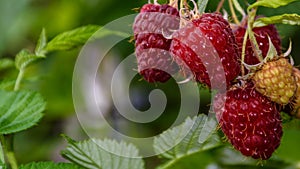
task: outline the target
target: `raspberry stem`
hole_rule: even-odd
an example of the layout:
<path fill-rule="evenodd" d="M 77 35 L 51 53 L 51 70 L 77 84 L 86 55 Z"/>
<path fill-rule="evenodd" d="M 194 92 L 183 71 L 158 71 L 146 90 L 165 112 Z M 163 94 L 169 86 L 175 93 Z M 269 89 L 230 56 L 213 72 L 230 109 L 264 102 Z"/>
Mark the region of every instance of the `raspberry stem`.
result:
<path fill-rule="evenodd" d="M 253 28 L 253 26 L 257 10 L 257 7 L 256 7 L 251 10 L 253 11 L 250 11 L 248 15 L 249 15 L 248 20 L 247 29 L 249 36 L 249 37 L 251 44 L 252 47 L 255 55 L 261 63 L 263 60 L 263 58 L 262 53 L 256 40 L 256 38 L 252 30 Z"/>
<path fill-rule="evenodd" d="M 190 19 L 190 18 L 185 18 L 187 17 L 186 15 L 188 12 L 188 17 L 189 17 L 190 14 L 187 6 L 187 2 L 186 1 L 188 0 L 181 0 L 180 3 L 180 11 L 179 9 L 180 13 L 179 11 L 180 19 L 180 28 L 184 27 L 185 25 L 185 21 L 186 19 Z"/>
<path fill-rule="evenodd" d="M 13 149 L 14 149 L 13 144 L 14 135 L 10 134 L 8 135 L 0 135 L 0 140 L 4 150 L 4 152 L 6 156 L 8 162 L 11 168 L 12 169 L 18 169 L 18 165 L 17 162 Z"/>
<path fill-rule="evenodd" d="M 232 13 L 232 17 L 234 21 L 237 25 L 240 25 L 240 21 L 239 21 L 237 16 L 235 12 L 235 10 L 233 6 L 232 0 L 228 0 L 231 13 Z"/>
<path fill-rule="evenodd" d="M 245 12 L 239 3 L 238 0 L 231 0 L 233 4 L 233 5 L 238 12 L 244 17 L 242 18 L 246 17 L 246 13 Z"/>
<path fill-rule="evenodd" d="M 190 0 L 193 4 L 194 7 L 192 11 L 193 11 L 193 17 L 199 17 L 199 12 L 197 4 L 194 0 Z"/>
<path fill-rule="evenodd" d="M 225 0 L 220 0 L 220 2 L 219 2 L 217 7 L 216 12 L 220 12 L 220 11 L 224 4 Z"/>
<path fill-rule="evenodd" d="M 180 9 L 185 9 L 186 3 L 187 0 L 181 0 L 180 3 Z"/>
<path fill-rule="evenodd" d="M 170 0 L 169 5 L 177 9 L 178 11 L 178 0 Z"/>
<path fill-rule="evenodd" d="M 248 37 L 248 30 L 246 30 L 245 33 L 243 41 L 242 51 L 241 62 L 241 66 L 242 76 L 246 75 L 245 74 L 244 62 L 245 58 L 246 45 Z"/>

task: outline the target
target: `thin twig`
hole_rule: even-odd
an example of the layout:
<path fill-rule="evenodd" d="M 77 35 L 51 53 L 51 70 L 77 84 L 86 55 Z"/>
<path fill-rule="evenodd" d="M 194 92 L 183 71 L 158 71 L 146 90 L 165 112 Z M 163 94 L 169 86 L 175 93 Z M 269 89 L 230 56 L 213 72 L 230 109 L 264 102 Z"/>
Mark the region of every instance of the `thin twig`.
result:
<path fill-rule="evenodd" d="M 242 76 L 246 75 L 245 74 L 245 69 L 244 65 L 245 61 L 245 57 L 246 45 L 248 37 L 248 30 L 246 30 L 245 33 L 243 41 L 242 51 L 241 62 L 241 66 Z"/>
<path fill-rule="evenodd" d="M 239 21 L 237 16 L 235 12 L 235 10 L 233 6 L 232 0 L 227 0 L 229 1 L 229 5 L 233 20 L 237 25 L 240 25 L 240 21 Z"/>
<path fill-rule="evenodd" d="M 20 69 L 15 83 L 14 90 L 15 91 L 19 90 L 21 82 L 23 78 L 24 74 L 24 70 L 22 69 Z"/>
<path fill-rule="evenodd" d="M 8 162 L 11 168 L 12 169 L 18 169 L 17 161 L 15 157 L 15 155 L 13 149 L 14 149 L 13 146 L 13 135 L 0 135 L 1 144 L 2 144 L 4 152 L 6 156 Z"/>
<path fill-rule="evenodd" d="M 219 2 L 217 7 L 216 12 L 220 12 L 221 8 L 222 8 L 225 1 L 226 0 L 220 0 L 220 2 Z"/>
<path fill-rule="evenodd" d="M 261 52 L 258 51 L 261 51 L 258 44 L 256 40 L 256 38 L 252 30 L 253 28 L 253 26 L 257 10 L 257 8 L 253 8 L 253 9 L 249 14 L 248 20 L 248 24 L 246 25 L 248 25 L 247 30 L 248 28 L 249 37 L 251 44 L 253 50 L 255 55 L 261 63 L 263 61 L 263 57 Z"/>

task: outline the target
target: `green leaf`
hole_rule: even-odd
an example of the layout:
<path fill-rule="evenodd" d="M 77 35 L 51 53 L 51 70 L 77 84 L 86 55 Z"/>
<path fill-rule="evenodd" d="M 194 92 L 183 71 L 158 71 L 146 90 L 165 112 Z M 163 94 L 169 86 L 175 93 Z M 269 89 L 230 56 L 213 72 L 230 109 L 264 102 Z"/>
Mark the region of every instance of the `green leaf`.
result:
<path fill-rule="evenodd" d="M 160 135 L 154 139 L 154 148 L 155 152 L 159 154 L 163 157 L 170 159 L 168 163 L 160 168 L 169 168 L 174 167 L 175 164 L 180 162 L 180 161 L 188 159 L 188 157 L 192 157 L 194 154 L 203 152 L 210 149 L 215 148 L 221 145 L 220 138 L 216 132 L 212 133 L 208 133 L 205 139 L 202 138 L 203 142 L 199 142 L 199 135 L 203 132 L 211 132 L 205 129 L 208 116 L 202 114 L 197 116 L 192 119 L 191 118 L 187 118 L 184 123 L 178 126 L 168 130 L 164 132 Z"/>
<path fill-rule="evenodd" d="M 83 167 L 91 169 L 143 169 L 144 165 L 143 161 L 141 157 L 139 157 L 137 148 L 134 145 L 123 142 L 118 142 L 114 140 L 104 139 L 105 140 L 93 139 L 89 140 L 80 142 L 76 142 L 68 137 L 64 136 L 68 140 L 69 145 L 62 153 L 63 157 Z"/>
<path fill-rule="evenodd" d="M 198 0 L 198 9 L 200 14 L 205 12 L 206 7 L 208 3 L 208 0 Z"/>
<path fill-rule="evenodd" d="M 261 0 L 257 1 L 248 7 L 248 11 L 249 10 L 255 7 L 262 6 L 270 8 L 278 8 L 278 7 L 287 5 L 292 2 L 296 1 L 298 0 Z"/>
<path fill-rule="evenodd" d="M 6 58 L 2 58 L 1 60 L 0 58 L 0 70 L 6 70 L 4 69 L 12 68 L 14 65 L 14 61 L 10 59 Z"/>
<path fill-rule="evenodd" d="M 238 0 L 232 0 L 233 4 L 237 10 L 242 16 L 246 16 L 246 14 L 244 10 L 239 3 Z"/>
<path fill-rule="evenodd" d="M 96 32 L 94 36 L 95 38 L 99 39 L 110 35 L 114 35 L 119 36 L 125 38 L 129 38 L 127 37 L 133 36 L 131 34 L 124 32 L 113 30 L 103 27 L 99 28 L 99 31 Z"/>
<path fill-rule="evenodd" d="M 28 50 L 24 49 L 20 51 L 17 55 L 15 59 L 15 64 L 17 69 L 22 70 L 20 69 L 25 69 L 28 65 L 37 60 L 41 58 L 45 58 L 45 56 L 38 56 L 29 52 Z"/>
<path fill-rule="evenodd" d="M 195 169 L 202 168 L 200 169 L 210 168 L 206 166 L 208 166 L 215 162 L 216 160 L 216 158 L 211 155 L 211 152 L 203 153 L 205 152 L 197 152 L 199 153 L 194 153 L 187 156 L 184 156 L 177 160 L 172 160 L 165 163 L 155 168 L 158 169 Z"/>
<path fill-rule="evenodd" d="M 283 24 L 296 25 L 300 25 L 300 15 L 296 14 L 281 14 L 283 15 L 279 15 L 270 17 L 265 17 L 257 19 L 254 23 L 254 27 L 259 27 L 266 26 L 270 24 Z"/>
<path fill-rule="evenodd" d="M 85 169 L 77 165 L 69 163 L 62 163 L 46 162 L 34 162 L 20 166 L 20 168 L 18 169 Z"/>
<path fill-rule="evenodd" d="M 15 84 L 15 80 L 7 79 L 3 79 L 5 80 L 1 80 L 0 83 L 0 90 L 9 89 L 13 89 L 13 88 Z"/>
<path fill-rule="evenodd" d="M 6 165 L 5 164 L 1 164 L 0 167 L 0 169 L 8 169 Z"/>
<path fill-rule="evenodd" d="M 200 151 L 204 151 L 208 149 L 212 148 L 216 146 L 220 143 L 218 137 L 217 133 L 212 133 L 214 134 L 209 133 L 203 143 L 199 143 L 199 135 L 203 132 L 210 132 L 204 128 L 207 120 L 207 116 L 202 114 L 197 116 L 192 119 L 191 118 L 187 118 L 184 123 L 178 126 L 168 130 L 164 132 L 160 135 L 154 139 L 154 148 L 155 152 L 161 154 L 163 157 L 171 159 L 179 158 L 182 156 L 186 155 Z M 173 145 L 177 145 L 174 148 Z"/>
<path fill-rule="evenodd" d="M 222 168 L 239 169 L 243 168 L 244 169 L 295 169 L 299 168 L 295 166 L 295 162 L 293 165 L 293 161 L 280 159 L 277 155 L 279 153 L 275 152 L 276 156 L 273 155 L 269 160 L 264 161 L 263 166 L 257 164 L 261 163 L 261 160 L 257 159 L 254 159 L 250 157 L 246 157 L 243 155 L 237 150 L 233 148 L 231 144 L 228 143 L 227 146 L 225 146 L 220 149 L 214 152 L 216 157 L 218 157 L 217 162 L 220 166 Z M 220 167 L 215 167 L 218 168 Z"/>
<path fill-rule="evenodd" d="M 213 134 L 217 131 L 216 130 L 218 124 L 215 118 L 215 114 L 210 113 L 207 117 L 204 125 L 206 127 L 202 127 L 202 129 L 199 136 L 198 142 L 201 143 L 201 144 L 206 142 L 209 137 L 213 136 L 217 136 Z M 212 143 L 214 142 L 209 142 Z"/>
<path fill-rule="evenodd" d="M 0 134 L 8 134 L 18 132 L 26 129 L 31 127 L 37 123 L 41 119 L 43 115 L 42 113 L 45 109 L 46 104 L 44 100 L 40 94 L 36 92 L 28 91 L 23 91 L 11 92 L 0 90 Z"/>
<path fill-rule="evenodd" d="M 53 38 L 47 45 L 45 49 L 47 52 L 61 50 L 70 50 L 77 47 L 84 45 L 89 38 L 101 27 L 94 25 L 89 25 L 87 26 L 81 27 L 73 30 L 62 33 Z"/>
<path fill-rule="evenodd" d="M 44 48 L 45 48 L 47 44 L 47 40 L 46 33 L 45 29 L 43 28 L 38 41 L 37 44 L 35 51 L 35 55 L 40 56 L 45 56 L 46 52 Z"/>
<path fill-rule="evenodd" d="M 274 58 L 278 57 L 278 54 L 276 49 L 270 37 L 268 35 L 269 48 L 266 56 L 263 61 L 265 63 L 269 61 L 269 60 L 273 60 Z"/>

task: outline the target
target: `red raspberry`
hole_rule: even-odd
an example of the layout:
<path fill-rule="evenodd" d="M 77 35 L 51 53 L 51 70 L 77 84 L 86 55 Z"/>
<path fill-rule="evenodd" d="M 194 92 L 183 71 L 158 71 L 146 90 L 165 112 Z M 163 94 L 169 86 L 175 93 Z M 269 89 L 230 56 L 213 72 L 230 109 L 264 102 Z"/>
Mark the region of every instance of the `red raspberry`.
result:
<path fill-rule="evenodd" d="M 263 58 L 265 58 L 267 54 L 269 47 L 269 43 L 268 36 L 269 36 L 279 55 L 281 54 L 281 40 L 277 30 L 275 26 L 273 25 L 268 25 L 268 26 L 253 28 L 253 31 L 256 38 L 256 40 L 262 53 Z M 257 57 L 256 57 L 251 45 L 249 38 L 248 39 L 246 45 L 245 55 L 245 59 L 244 62 L 249 65 L 254 65 L 260 63 L 260 62 Z M 236 38 L 240 53 L 242 52 L 243 41 L 247 25 L 245 26 L 239 26 L 234 32 Z"/>
<path fill-rule="evenodd" d="M 243 87 L 234 87 L 225 94 L 217 94 L 214 103 L 214 110 L 221 127 L 224 133 L 228 138 L 232 145 L 244 155 L 253 157 L 255 159 L 260 159 L 265 160 L 271 157 L 272 153 L 279 147 L 282 134 L 281 117 L 276 107 L 277 105 L 261 94 L 254 89 L 254 85 L 252 83 L 248 83 Z"/>
<path fill-rule="evenodd" d="M 146 4 L 141 8 L 140 12 L 136 17 L 133 26 L 135 41 L 136 50 L 135 51 L 137 59 L 139 73 L 149 82 L 165 82 L 171 77 L 169 73 L 175 72 L 176 65 L 172 61 L 170 54 L 168 52 L 170 47 L 171 39 L 165 39 L 164 34 L 168 36 L 172 34 L 172 31 L 178 29 L 179 25 L 179 14 L 177 9 L 168 5 L 162 5 Z"/>
<path fill-rule="evenodd" d="M 170 51 L 179 65 L 185 69 L 183 65 L 184 63 L 188 67 L 193 74 L 196 81 L 206 84 L 209 87 L 219 88 L 225 85 L 229 85 L 232 80 L 235 79 L 240 72 L 239 55 L 235 38 L 228 22 L 218 13 L 206 13 L 201 15 L 199 19 L 194 19 L 185 26 L 173 34 L 173 40 L 171 44 Z M 216 84 L 219 86 L 211 86 L 211 84 Z"/>

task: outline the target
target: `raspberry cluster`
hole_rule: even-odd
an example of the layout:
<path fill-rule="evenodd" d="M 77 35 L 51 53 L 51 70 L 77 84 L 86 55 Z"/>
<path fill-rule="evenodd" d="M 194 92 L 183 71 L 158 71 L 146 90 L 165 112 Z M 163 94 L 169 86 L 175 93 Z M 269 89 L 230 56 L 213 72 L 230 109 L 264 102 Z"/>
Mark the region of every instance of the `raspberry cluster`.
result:
<path fill-rule="evenodd" d="M 280 144 L 282 133 L 282 121 L 279 111 L 286 110 L 291 115 L 300 118 L 300 71 L 292 65 L 292 61 L 286 58 L 289 54 L 282 54 L 281 40 L 275 25 L 270 25 L 252 28 L 253 25 L 248 25 L 250 17 L 245 16 L 239 25 L 231 23 L 218 12 L 208 13 L 198 13 L 186 7 L 182 10 L 177 8 L 177 4 L 172 1 L 170 4 L 147 4 L 142 7 L 133 24 L 135 44 L 135 52 L 137 59 L 138 71 L 147 82 L 166 82 L 174 73 L 202 84 L 211 90 L 218 90 L 212 105 L 221 129 L 235 149 L 239 150 L 243 155 L 262 160 L 269 159 Z"/>

